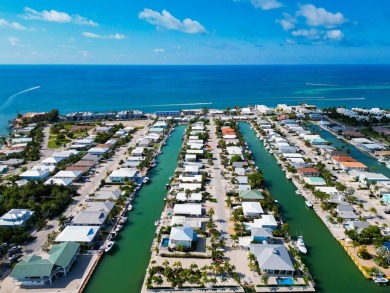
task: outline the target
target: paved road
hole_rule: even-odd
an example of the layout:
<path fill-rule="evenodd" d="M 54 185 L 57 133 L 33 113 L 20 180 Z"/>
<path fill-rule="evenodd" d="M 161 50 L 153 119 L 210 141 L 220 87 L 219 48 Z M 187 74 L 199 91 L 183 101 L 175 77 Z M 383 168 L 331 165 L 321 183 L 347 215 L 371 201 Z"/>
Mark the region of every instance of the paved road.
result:
<path fill-rule="evenodd" d="M 219 230 L 223 233 L 226 240 L 230 240 L 230 234 L 228 233 L 229 223 L 229 211 L 226 207 L 225 198 L 227 182 L 221 175 L 222 166 L 220 157 L 219 148 L 217 148 L 218 143 L 218 139 L 216 135 L 216 130 L 214 121 L 211 117 L 209 126 L 210 132 L 209 145 L 211 146 L 214 159 L 214 164 L 212 167 L 211 174 L 212 178 L 209 185 L 211 188 L 211 192 L 217 200 L 214 210 L 215 210 L 215 219 L 217 219 L 217 226 Z"/>

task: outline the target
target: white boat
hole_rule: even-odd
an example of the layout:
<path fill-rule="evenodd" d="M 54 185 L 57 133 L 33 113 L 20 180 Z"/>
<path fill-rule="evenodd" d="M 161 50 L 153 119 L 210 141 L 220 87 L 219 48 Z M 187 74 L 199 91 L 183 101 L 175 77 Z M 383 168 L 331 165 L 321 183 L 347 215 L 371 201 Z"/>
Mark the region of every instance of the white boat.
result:
<path fill-rule="evenodd" d="M 343 138 L 340 136 L 336 136 L 336 138 L 340 140 L 341 139 Z"/>
<path fill-rule="evenodd" d="M 305 204 L 308 208 L 312 208 L 313 206 L 312 202 L 310 200 L 306 200 L 305 203 Z"/>
<path fill-rule="evenodd" d="M 273 154 L 273 151 L 271 150 L 268 152 L 271 154 Z"/>
<path fill-rule="evenodd" d="M 389 280 L 381 275 L 382 274 L 378 274 L 374 279 L 373 277 L 373 281 L 377 284 L 379 285 L 382 284 L 387 284 Z"/>
<path fill-rule="evenodd" d="M 158 226 L 160 222 L 159 220 L 156 220 L 154 223 L 155 226 Z"/>
<path fill-rule="evenodd" d="M 107 241 L 107 242 L 106 246 L 104 250 L 106 253 L 110 251 L 112 248 L 115 242 L 116 241 Z"/>
<path fill-rule="evenodd" d="M 115 229 L 115 232 L 119 232 L 123 227 L 123 225 L 117 225 Z"/>
<path fill-rule="evenodd" d="M 170 182 L 173 178 L 173 176 L 170 176 L 169 179 Z"/>
<path fill-rule="evenodd" d="M 129 211 L 131 211 L 133 207 L 132 205 L 129 205 L 127 209 Z"/>
<path fill-rule="evenodd" d="M 385 165 L 386 161 L 384 158 L 379 158 L 378 161 L 380 163 L 384 163 Z"/>
<path fill-rule="evenodd" d="M 299 190 L 297 190 L 294 192 L 298 195 L 301 195 L 302 193 L 302 191 L 298 189 Z"/>
<path fill-rule="evenodd" d="M 303 236 L 299 236 L 296 242 L 296 246 L 299 251 L 304 254 L 308 253 L 307 252 L 307 248 L 306 248 L 304 243 Z"/>
<path fill-rule="evenodd" d="M 289 180 L 293 179 L 292 178 L 290 174 L 286 174 L 286 178 Z"/>
<path fill-rule="evenodd" d="M 144 182 L 145 184 L 149 182 L 149 177 L 145 177 L 143 180 L 143 184 Z"/>

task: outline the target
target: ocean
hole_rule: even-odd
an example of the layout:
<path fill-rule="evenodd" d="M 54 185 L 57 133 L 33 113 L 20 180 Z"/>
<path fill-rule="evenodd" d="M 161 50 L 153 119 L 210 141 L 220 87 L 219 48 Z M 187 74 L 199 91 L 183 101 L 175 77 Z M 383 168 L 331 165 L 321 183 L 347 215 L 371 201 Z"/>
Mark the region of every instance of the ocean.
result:
<path fill-rule="evenodd" d="M 274 106 L 282 102 L 291 105 L 303 102 L 318 105 L 319 107 L 342 106 L 375 107 L 390 108 L 390 65 L 273 65 L 239 66 L 135 66 L 87 65 L 0 65 L 0 133 L 5 133 L 8 120 L 12 119 L 19 113 L 34 111 L 47 111 L 57 107 L 62 114 L 77 111 L 101 111 L 131 109 L 138 109 L 148 113 L 158 110 L 176 110 L 188 108 L 221 108 L 262 104 Z"/>

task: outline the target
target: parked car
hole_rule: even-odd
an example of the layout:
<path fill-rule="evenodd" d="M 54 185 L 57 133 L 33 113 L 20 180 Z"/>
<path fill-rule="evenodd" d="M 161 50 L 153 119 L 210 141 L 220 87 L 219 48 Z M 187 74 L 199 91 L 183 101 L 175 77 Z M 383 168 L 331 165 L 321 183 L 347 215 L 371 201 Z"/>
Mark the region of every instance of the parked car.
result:
<path fill-rule="evenodd" d="M 17 253 L 13 255 L 8 258 L 10 263 L 12 263 L 18 260 L 23 254 L 21 253 Z"/>
<path fill-rule="evenodd" d="M 385 210 L 384 213 L 386 214 L 390 214 L 390 210 Z"/>
<path fill-rule="evenodd" d="M 21 246 L 14 246 L 8 250 L 8 254 L 9 253 L 11 254 L 19 251 L 23 249 L 22 248 Z"/>

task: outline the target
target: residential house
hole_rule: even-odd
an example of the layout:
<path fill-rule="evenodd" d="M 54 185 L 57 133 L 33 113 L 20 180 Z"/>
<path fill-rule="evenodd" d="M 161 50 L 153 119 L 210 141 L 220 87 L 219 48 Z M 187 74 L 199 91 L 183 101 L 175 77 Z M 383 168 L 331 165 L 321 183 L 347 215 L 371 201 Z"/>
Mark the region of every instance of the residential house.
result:
<path fill-rule="evenodd" d="M 47 170 L 28 170 L 19 175 L 20 178 L 28 180 L 42 180 L 49 176 L 49 171 Z"/>
<path fill-rule="evenodd" d="M 196 241 L 197 234 L 194 232 L 192 227 L 172 227 L 171 230 L 169 238 L 169 247 L 175 247 L 182 246 L 186 248 L 191 248 L 192 245 L 194 241 Z"/>
<path fill-rule="evenodd" d="M 117 183 L 124 183 L 126 179 L 129 180 L 136 181 L 137 177 L 139 173 L 138 171 L 130 168 L 121 168 L 121 169 L 113 171 L 109 176 L 109 178 L 110 182 Z"/>
<path fill-rule="evenodd" d="M 72 184 L 74 180 L 73 179 L 65 178 L 51 178 L 44 182 L 45 185 L 55 184 L 58 185 L 68 186 Z"/>
<path fill-rule="evenodd" d="M 85 210 L 87 211 L 81 211 L 78 213 L 76 215 L 72 220 L 70 224 L 70 225 L 79 226 L 103 226 L 105 222 L 107 219 L 109 213 L 104 211 L 89 211 Z"/>
<path fill-rule="evenodd" d="M 289 254 L 286 248 L 283 244 L 250 244 L 249 248 L 251 253 L 256 257 L 260 270 L 262 274 L 270 275 L 283 276 L 292 276 L 295 271 L 294 266 L 291 259 Z"/>
<path fill-rule="evenodd" d="M 318 177 L 319 175 L 319 171 L 315 168 L 298 168 L 297 170 L 300 175 L 304 177 Z"/>
<path fill-rule="evenodd" d="M 262 208 L 259 202 L 242 202 L 241 206 L 242 206 L 244 216 L 247 217 L 258 217 L 263 213 L 264 213 Z"/>
<path fill-rule="evenodd" d="M 78 243 L 65 241 L 59 244 L 54 245 L 49 252 L 48 259 L 34 254 L 26 256 L 18 263 L 14 267 L 10 275 L 11 278 L 23 286 L 38 286 L 51 285 L 53 280 L 54 279 L 60 276 L 67 276 L 72 267 L 75 262 L 80 249 L 80 244 Z"/>
<path fill-rule="evenodd" d="M 254 225 L 255 227 L 266 228 L 273 230 L 276 230 L 278 226 L 278 224 L 274 216 L 273 215 L 263 214 L 260 219 L 254 219 Z"/>
<path fill-rule="evenodd" d="M 86 244 L 88 247 L 92 245 L 99 234 L 100 228 L 99 226 L 66 226 L 63 231 L 59 234 L 55 240 L 55 242 L 68 242 L 68 241 Z"/>
<path fill-rule="evenodd" d="M 51 165 L 55 166 L 56 165 L 60 162 L 64 160 L 64 158 L 62 157 L 48 157 L 41 161 L 42 164 L 47 165 Z"/>
<path fill-rule="evenodd" d="M 320 177 L 304 177 L 303 179 L 307 184 L 317 186 L 321 186 L 326 185 L 326 183 L 324 179 Z"/>
<path fill-rule="evenodd" d="M 173 212 L 174 215 L 191 216 L 199 217 L 202 216 L 202 205 L 200 204 L 175 204 Z"/>
<path fill-rule="evenodd" d="M 241 201 L 249 202 L 253 201 L 256 202 L 265 198 L 260 190 L 245 190 L 239 192 L 239 196 L 241 199 Z"/>
<path fill-rule="evenodd" d="M 359 177 L 358 181 L 362 183 L 367 186 L 372 184 L 376 184 L 381 181 L 390 181 L 390 179 L 384 175 L 379 173 L 363 172 L 361 172 L 359 176 Z"/>
<path fill-rule="evenodd" d="M 187 197 L 187 194 L 184 192 L 178 192 L 176 196 L 176 200 L 180 202 L 198 202 L 202 201 L 202 193 L 195 193 L 191 192 Z"/>
<path fill-rule="evenodd" d="M 83 172 L 81 171 L 60 171 L 54 175 L 53 178 L 62 179 L 73 179 L 71 180 L 76 181 L 82 176 Z"/>
<path fill-rule="evenodd" d="M 0 226 L 7 227 L 21 227 L 25 226 L 27 221 L 32 217 L 35 212 L 27 209 L 11 209 L 11 210 L 0 217 Z"/>

